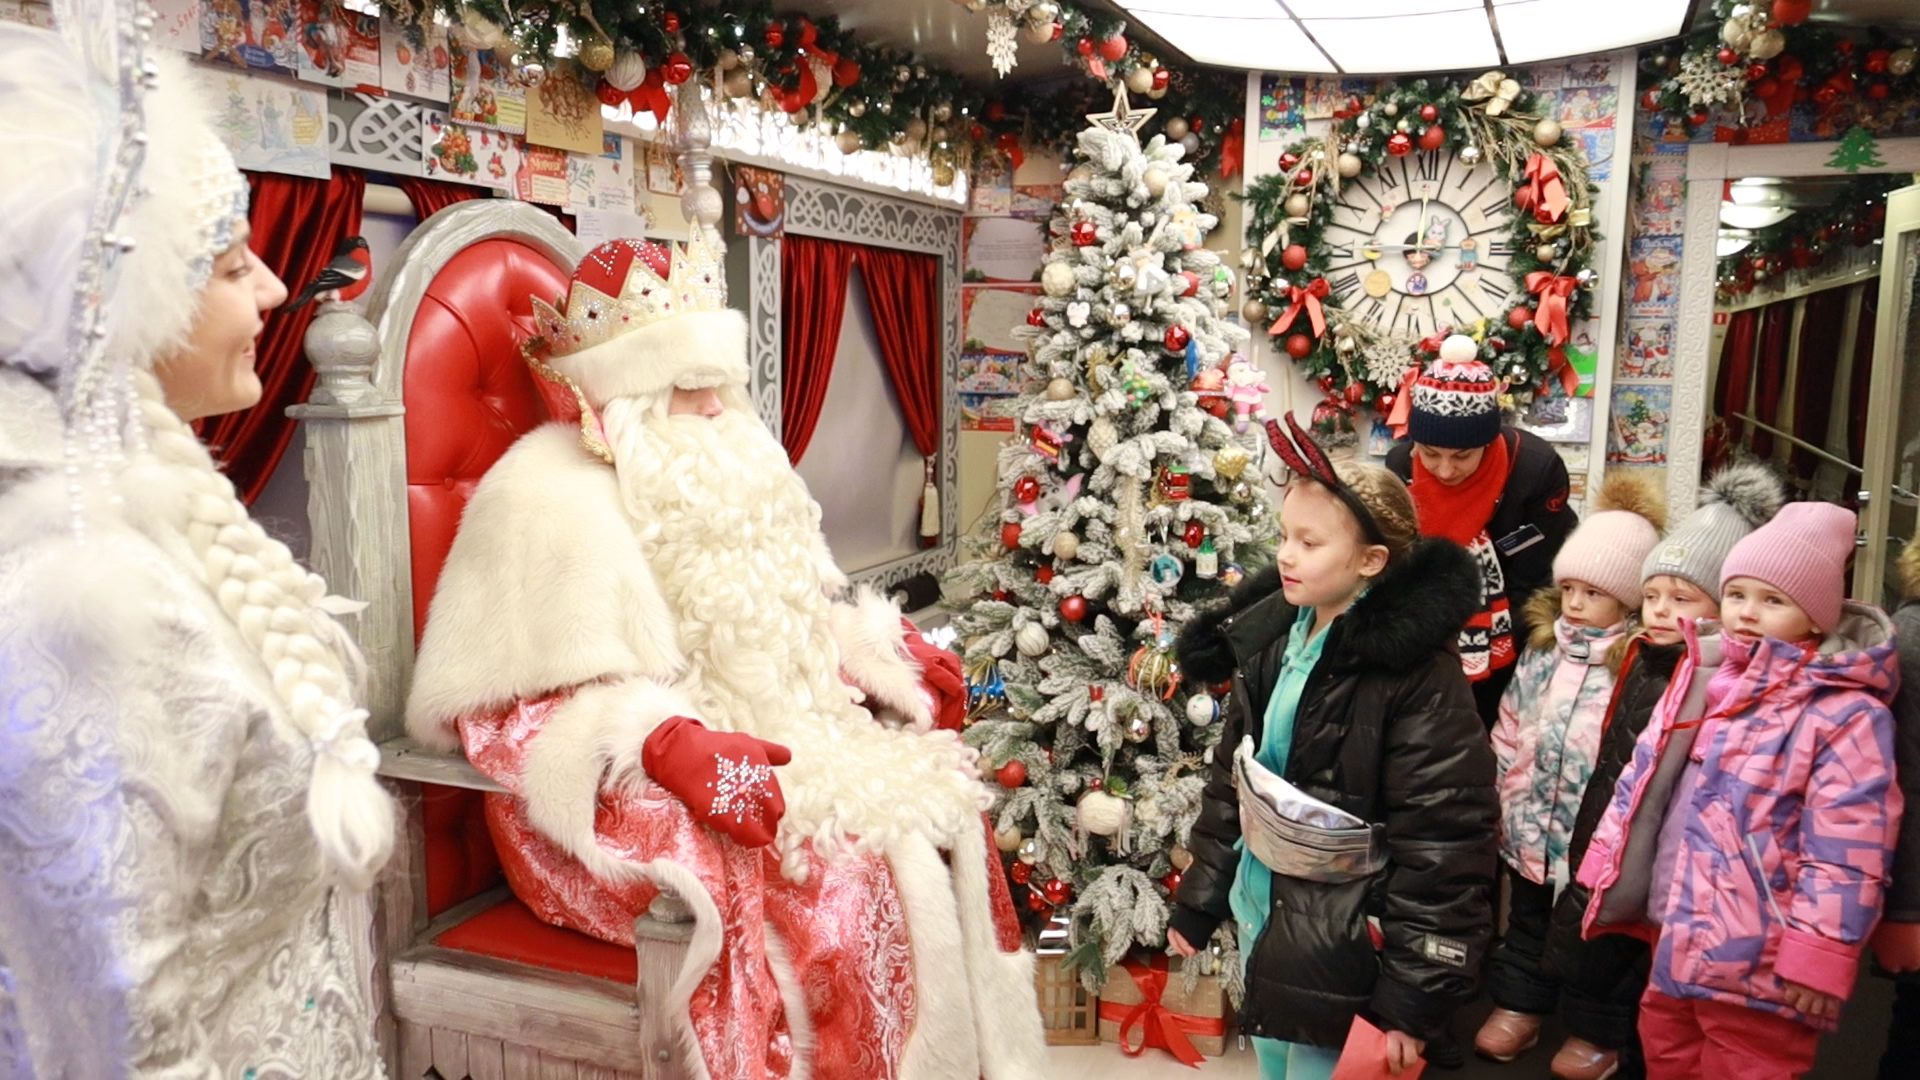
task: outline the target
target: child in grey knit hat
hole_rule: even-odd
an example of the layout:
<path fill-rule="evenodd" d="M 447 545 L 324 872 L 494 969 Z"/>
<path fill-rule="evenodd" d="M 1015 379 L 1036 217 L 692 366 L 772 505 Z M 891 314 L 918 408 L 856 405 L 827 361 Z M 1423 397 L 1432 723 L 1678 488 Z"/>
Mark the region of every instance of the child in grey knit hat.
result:
<path fill-rule="evenodd" d="M 1674 645 L 1682 641 L 1681 620 L 1718 619 L 1721 567 L 1736 543 L 1775 515 L 1784 500 L 1784 488 L 1778 476 L 1761 464 L 1744 462 L 1720 471 L 1709 481 L 1701 504 L 1646 558 L 1642 570 L 1643 590 L 1641 611 L 1645 637 L 1657 645 Z"/>

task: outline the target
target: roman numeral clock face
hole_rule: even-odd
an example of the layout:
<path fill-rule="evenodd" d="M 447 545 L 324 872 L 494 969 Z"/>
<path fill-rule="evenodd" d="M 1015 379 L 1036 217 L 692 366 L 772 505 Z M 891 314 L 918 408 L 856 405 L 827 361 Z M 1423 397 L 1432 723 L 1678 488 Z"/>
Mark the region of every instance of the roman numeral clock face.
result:
<path fill-rule="evenodd" d="M 1489 164 L 1470 166 L 1456 157 L 1435 151 L 1386 159 L 1377 171 L 1345 182 L 1324 236 L 1330 258 L 1327 278 L 1342 309 L 1386 335 L 1424 339 L 1442 326 L 1463 327 L 1482 318 L 1500 319 L 1518 286 L 1508 274 L 1513 209 L 1511 188 Z"/>

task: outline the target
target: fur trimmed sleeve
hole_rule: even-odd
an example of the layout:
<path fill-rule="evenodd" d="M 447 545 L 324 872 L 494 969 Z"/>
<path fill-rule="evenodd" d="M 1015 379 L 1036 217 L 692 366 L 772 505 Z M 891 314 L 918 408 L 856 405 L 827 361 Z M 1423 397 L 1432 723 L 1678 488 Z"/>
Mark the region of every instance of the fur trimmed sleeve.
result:
<path fill-rule="evenodd" d="M 922 684 L 923 666 L 908 652 L 902 615 L 890 600 L 863 586 L 850 603 L 835 604 L 831 610 L 831 629 L 841 654 L 841 679 L 858 692 L 856 698 L 879 719 L 897 717 L 915 732 L 931 731 L 934 725 L 933 706 Z"/>

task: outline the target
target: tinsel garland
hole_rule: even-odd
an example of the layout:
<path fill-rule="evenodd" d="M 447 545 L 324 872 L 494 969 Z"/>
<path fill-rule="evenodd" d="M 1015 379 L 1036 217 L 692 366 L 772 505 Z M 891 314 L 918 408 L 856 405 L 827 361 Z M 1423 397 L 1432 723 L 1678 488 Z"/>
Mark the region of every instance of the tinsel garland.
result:
<path fill-rule="evenodd" d="M 1729 301 L 1753 292 L 1757 284 L 1796 269 L 1810 269 L 1822 265 L 1830 253 L 1847 246 L 1863 249 L 1880 236 L 1885 219 L 1887 193 L 1907 183 L 1906 173 L 1862 176 L 1851 180 L 1846 191 L 1827 206 L 1804 209 L 1778 224 L 1754 231 L 1750 245 L 1736 254 L 1720 259 L 1717 266 L 1717 287 L 1720 300 Z"/>
<path fill-rule="evenodd" d="M 1391 158 L 1422 151 L 1457 154 L 1472 167 L 1492 169 L 1517 195 L 1507 273 L 1516 284 L 1508 309 L 1474 326 L 1451 327 L 1476 339 L 1482 359 L 1522 397 L 1564 386 L 1564 362 L 1555 360 L 1555 345 L 1533 319 L 1539 300 L 1525 284 L 1535 273 L 1566 281 L 1565 322 L 1574 326 L 1591 314 L 1596 276 L 1591 264 L 1598 235 L 1591 224 L 1593 192 L 1583 148 L 1547 120 L 1536 97 L 1499 72 L 1489 72 L 1470 82 L 1417 80 L 1388 87 L 1369 103 L 1354 97 L 1337 113 L 1329 136 L 1296 142 L 1286 149 L 1282 170 L 1255 181 L 1241 196 L 1247 203 L 1246 316 L 1250 323 L 1268 324 L 1294 304 L 1295 291 L 1324 287 L 1330 264 L 1326 235 L 1347 170 L 1372 176 Z M 1409 369 L 1436 356 L 1443 331 L 1416 342 L 1385 335 L 1345 309 L 1355 294 L 1324 293 L 1325 332 L 1314 332 L 1304 317 L 1287 326 L 1287 335 L 1310 338 L 1310 350 L 1296 359 L 1329 396 L 1314 417 L 1323 430 L 1344 428 L 1344 418 L 1364 403 L 1389 413 Z M 1564 187 L 1567 203 L 1563 213 L 1535 212 L 1519 199 L 1528 188 L 1527 170 L 1536 159 L 1552 167 Z M 1304 246 L 1307 260 L 1299 270 L 1287 270 L 1282 260 L 1288 246 Z M 1305 215 L 1289 214 L 1289 200 L 1303 195 L 1309 203 Z"/>
<path fill-rule="evenodd" d="M 1802 0 L 1747 2 L 1714 0 L 1715 26 L 1692 35 L 1677 49 L 1670 43 L 1642 51 L 1641 70 L 1657 81 L 1641 94 L 1643 107 L 1665 113 L 1667 124 L 1691 134 L 1710 124 L 1747 129 L 1784 118 L 1796 102 L 1808 102 L 1827 115 L 1851 106 L 1864 107 L 1859 123 L 1883 131 L 1920 105 L 1920 57 L 1911 34 L 1875 27 L 1844 29 L 1804 23 L 1808 5 Z"/>

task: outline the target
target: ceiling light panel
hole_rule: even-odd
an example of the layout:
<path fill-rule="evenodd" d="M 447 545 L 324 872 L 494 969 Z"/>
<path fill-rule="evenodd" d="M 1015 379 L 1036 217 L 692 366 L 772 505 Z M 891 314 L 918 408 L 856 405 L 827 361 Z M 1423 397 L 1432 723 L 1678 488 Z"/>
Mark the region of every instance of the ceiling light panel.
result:
<path fill-rule="evenodd" d="M 1720 220 L 1723 225 L 1734 229 L 1753 230 L 1764 229 L 1777 224 L 1794 215 L 1795 210 L 1777 206 L 1745 206 L 1722 202 Z"/>
<path fill-rule="evenodd" d="M 1318 73 L 1334 71 L 1326 57 L 1273 0 L 1217 0 L 1207 3 L 1184 3 L 1180 0 L 1143 0 L 1126 6 L 1129 14 L 1197 63 L 1258 70 Z M 1176 7 L 1180 10 L 1155 10 Z"/>
<path fill-rule="evenodd" d="M 1583 54 L 1601 52 L 1679 35 L 1683 30 L 1688 7 L 1686 0 L 1610 0 L 1601 17 L 1590 0 L 1495 0 L 1494 14 L 1509 62 L 1519 64 L 1569 56 L 1571 46 Z M 1580 27 L 1577 35 L 1569 35 L 1569 27 Z"/>
<path fill-rule="evenodd" d="M 1412 15 L 1303 19 L 1304 26 L 1321 48 L 1346 72 L 1360 74 L 1393 74 L 1436 70 L 1497 67 L 1500 63 L 1499 52 L 1484 9 L 1477 7 Z M 1348 12 L 1372 10 L 1367 4 L 1350 3 Z"/>

